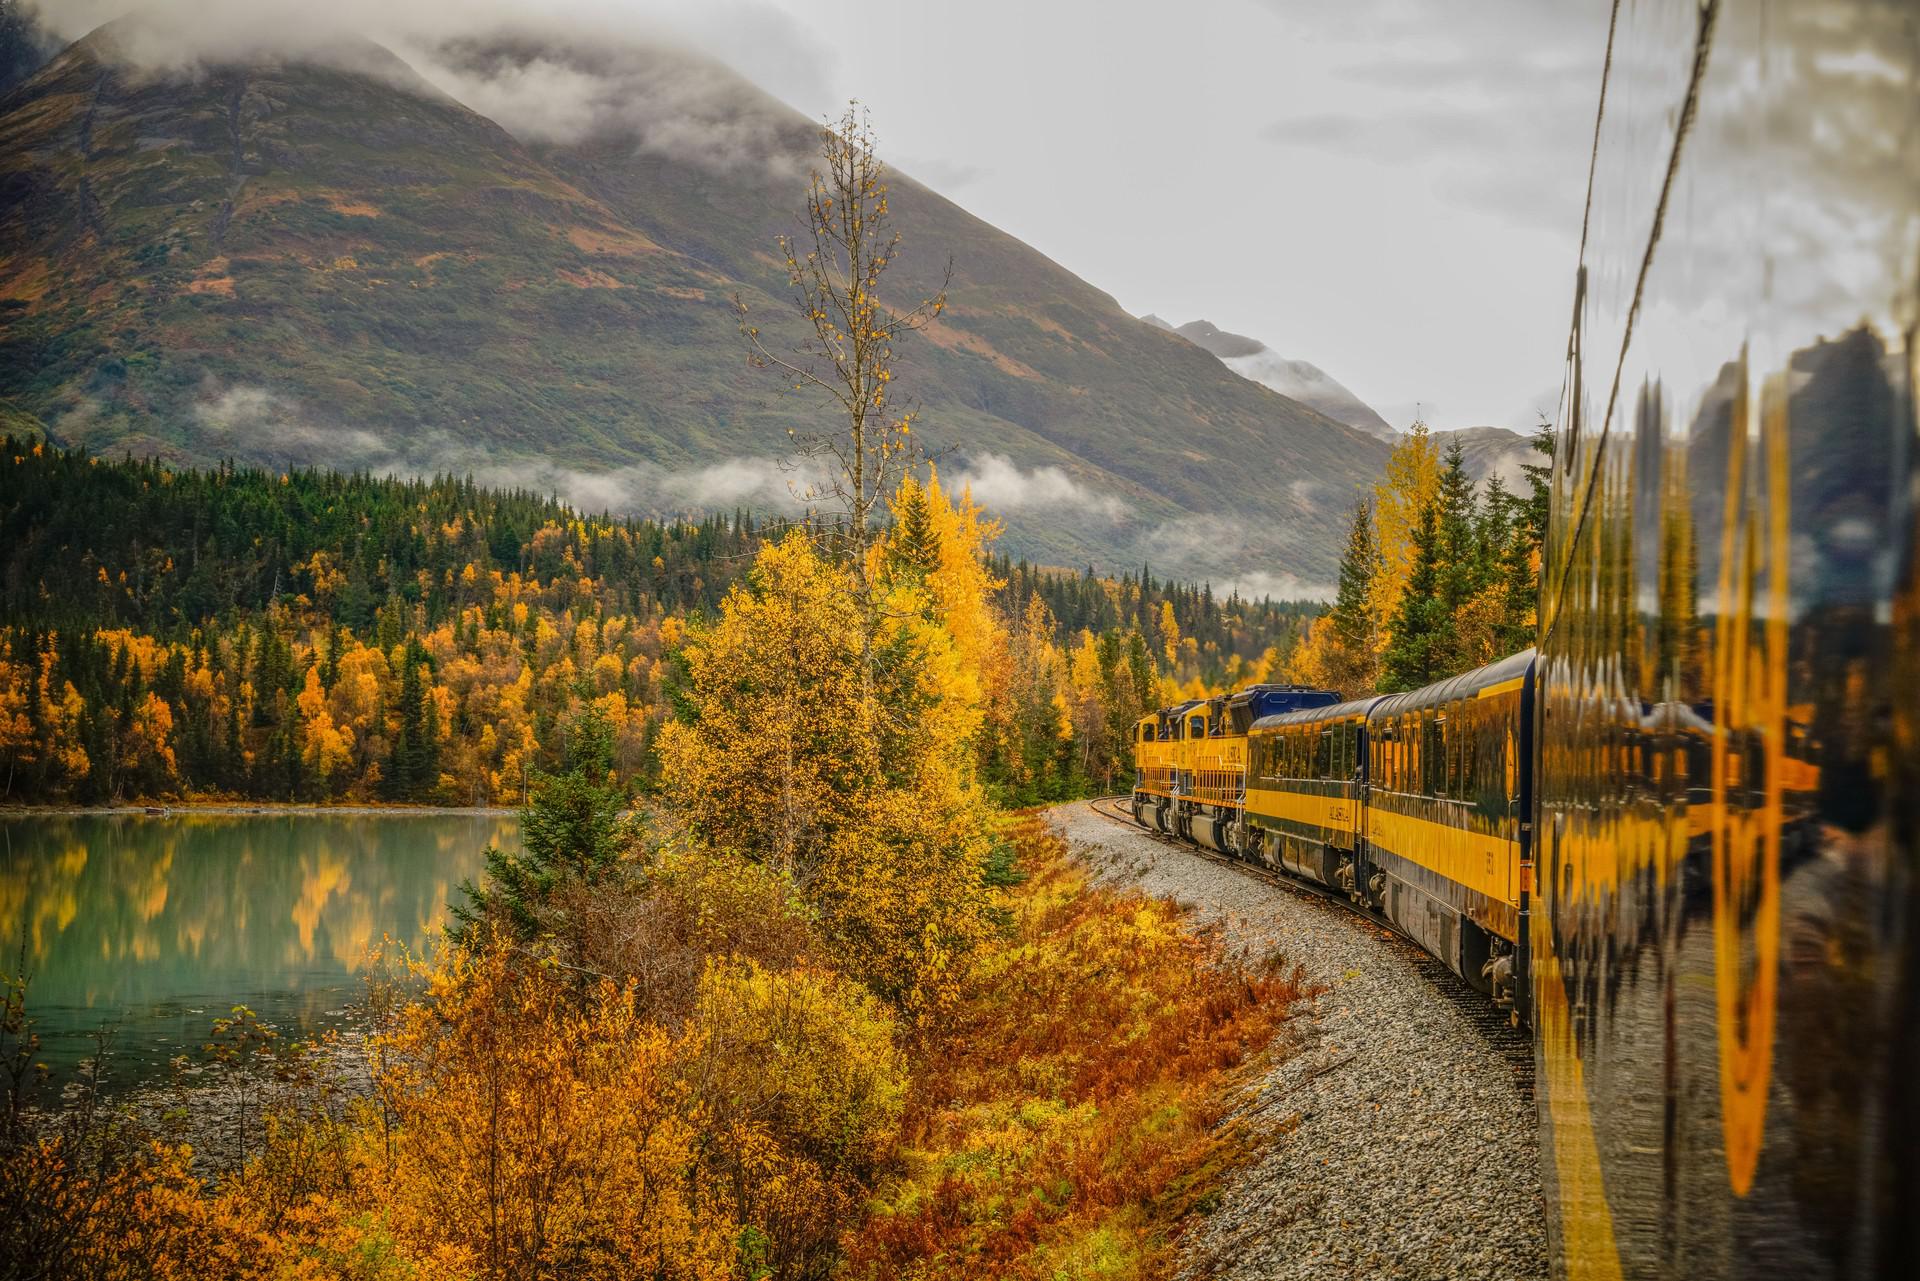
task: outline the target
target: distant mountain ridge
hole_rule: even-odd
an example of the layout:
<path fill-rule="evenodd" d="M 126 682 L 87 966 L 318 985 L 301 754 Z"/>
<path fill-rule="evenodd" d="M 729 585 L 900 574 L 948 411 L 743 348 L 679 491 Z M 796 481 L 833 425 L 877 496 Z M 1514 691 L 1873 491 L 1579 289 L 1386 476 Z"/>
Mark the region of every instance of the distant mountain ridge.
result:
<path fill-rule="evenodd" d="M 1284 358 L 1259 340 L 1223 331 L 1202 318 L 1176 327 L 1154 314 L 1141 317 L 1147 323 L 1179 335 L 1214 355 L 1233 372 L 1308 406 L 1345 425 L 1389 444 L 1399 439 L 1400 433 L 1349 389 L 1308 361 Z"/>
<path fill-rule="evenodd" d="M 788 333 L 783 273 L 771 250 L 776 232 L 796 230 L 816 127 L 725 70 L 672 54 L 507 42 L 459 51 L 476 76 L 561 64 L 603 86 L 593 117 L 568 133 L 521 136 L 425 84 L 393 54 L 363 42 L 314 62 L 281 57 L 169 76 L 127 68 L 109 26 L 70 47 L 0 99 L 0 401 L 11 421 L 39 420 L 62 442 L 203 463 L 223 459 L 407 471 L 468 470 L 484 481 L 559 489 L 579 505 L 645 512 L 790 504 L 787 475 L 776 466 L 790 427 L 818 421 L 816 409 L 746 366 L 731 300 L 738 294 L 768 334 Z M 1309 405 L 1232 375 L 1213 356 L 1126 314 L 1112 298 L 902 174 L 891 197 L 906 242 L 883 295 L 907 303 L 932 291 L 950 254 L 956 267 L 947 314 L 903 351 L 899 384 L 923 405 L 929 442 L 950 449 L 942 474 L 967 481 L 1008 528 L 1002 549 L 1051 564 L 1121 566 L 1292 590 L 1330 581 L 1349 497 L 1379 474 L 1386 447 Z"/>

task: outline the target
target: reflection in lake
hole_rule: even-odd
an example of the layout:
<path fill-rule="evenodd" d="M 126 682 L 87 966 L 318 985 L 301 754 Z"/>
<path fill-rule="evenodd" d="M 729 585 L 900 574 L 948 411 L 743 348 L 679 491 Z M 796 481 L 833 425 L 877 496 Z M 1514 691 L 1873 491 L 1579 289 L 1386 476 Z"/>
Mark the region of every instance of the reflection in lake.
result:
<path fill-rule="evenodd" d="M 43 1038 L 42 1060 L 62 1074 L 93 1049 L 92 1033 L 104 1024 L 114 1026 L 113 1086 L 155 1080 L 173 1055 L 199 1049 L 214 1018 L 243 1003 L 287 1033 L 319 1031 L 337 1021 L 359 991 L 358 970 L 370 946 L 387 936 L 417 949 L 438 933 L 463 880 L 478 873 L 489 844 L 517 841 L 517 818 L 474 815 L 51 815 L 0 817 L 0 947 L 11 970 L 23 947 L 31 981 L 29 1004 Z"/>

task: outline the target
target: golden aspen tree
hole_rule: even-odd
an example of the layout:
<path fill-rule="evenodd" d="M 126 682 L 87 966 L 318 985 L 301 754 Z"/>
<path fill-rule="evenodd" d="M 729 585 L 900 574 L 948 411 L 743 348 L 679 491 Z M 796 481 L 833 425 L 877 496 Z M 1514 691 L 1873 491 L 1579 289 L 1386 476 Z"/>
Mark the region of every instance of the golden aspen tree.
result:
<path fill-rule="evenodd" d="M 28 663 L 0 660 L 0 762 L 4 763 L 4 773 L 0 773 L 0 799 L 10 795 L 15 774 L 19 767 L 33 763 L 35 759 L 33 727 L 27 709 L 33 673 Z"/>
<path fill-rule="evenodd" d="M 318 667 L 308 669 L 302 688 L 295 701 L 303 722 L 303 752 L 306 763 L 315 774 L 329 783 L 350 762 L 352 751 L 351 735 L 335 726 L 325 693 L 321 686 Z"/>
<path fill-rule="evenodd" d="M 527 964 L 505 935 L 492 935 L 471 949 L 451 948 L 425 973 L 426 999 L 407 1005 L 372 1046 L 375 1090 L 394 1125 L 381 1200 L 396 1234 L 438 1273 L 506 1278 L 566 1274 L 669 1275 L 718 1281 L 732 1276 L 733 1225 L 695 1175 L 697 1129 L 683 1106 L 687 1087 L 677 1077 L 669 1034 L 637 1014 L 630 990 L 603 982 L 584 1001 L 547 966 Z"/>
<path fill-rule="evenodd" d="M 658 742 L 668 809 L 701 841 L 778 869 L 821 914 L 823 931 L 843 965 L 919 1019 L 935 1014 L 950 1000 L 960 977 L 957 961 L 982 935 L 985 905 L 979 872 L 986 849 L 981 801 L 961 765 L 967 744 L 953 737 L 942 684 L 954 672 L 952 637 L 925 615 L 887 622 L 882 634 L 870 637 L 863 612 L 846 608 L 852 571 L 823 557 L 808 534 L 797 531 L 762 549 L 748 578 L 725 597 L 717 621 L 688 633 L 680 654 L 688 676 L 685 713 L 662 728 Z"/>
<path fill-rule="evenodd" d="M 1423 510 L 1433 502 L 1438 491 L 1440 473 L 1439 454 L 1425 422 L 1416 420 L 1407 434 L 1394 448 L 1387 465 L 1385 479 L 1374 487 L 1373 524 L 1378 567 L 1368 599 L 1375 623 L 1375 644 L 1383 654 L 1391 639 L 1390 625 L 1413 569 L 1415 534 Z"/>

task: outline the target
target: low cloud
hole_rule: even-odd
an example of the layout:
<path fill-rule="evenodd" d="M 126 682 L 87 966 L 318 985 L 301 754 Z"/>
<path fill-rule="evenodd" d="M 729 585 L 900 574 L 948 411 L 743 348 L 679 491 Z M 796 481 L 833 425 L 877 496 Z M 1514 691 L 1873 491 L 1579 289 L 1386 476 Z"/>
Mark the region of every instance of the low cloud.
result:
<path fill-rule="evenodd" d="M 1247 601 L 1263 599 L 1329 601 L 1335 596 L 1337 589 L 1334 584 L 1311 581 L 1289 573 L 1253 572 L 1242 574 L 1215 586 L 1216 597 L 1236 594 Z"/>
<path fill-rule="evenodd" d="M 599 472 L 558 466 L 540 458 L 462 467 L 454 458 L 429 470 L 473 475 L 477 482 L 493 487 L 515 487 L 556 494 L 580 511 L 642 516 L 694 515 L 743 507 L 757 512 L 796 515 L 805 510 L 807 485 L 803 474 L 775 459 L 744 457 L 703 466 L 675 469 L 644 462 Z"/>
<path fill-rule="evenodd" d="M 604 470 L 573 469 L 539 457 L 505 458 L 436 430 L 394 442 L 366 430 L 340 426 L 313 414 L 296 399 L 264 386 L 207 382 L 192 412 L 208 444 L 216 451 L 241 451 L 295 466 L 322 466 L 412 478 L 444 474 L 469 476 L 485 486 L 557 495 L 580 511 L 639 516 L 696 515 L 742 507 L 765 513 L 798 514 L 808 506 L 806 496 L 819 477 L 804 464 L 791 465 L 773 458 L 749 456 L 677 469 L 645 461 Z"/>
<path fill-rule="evenodd" d="M 194 418 L 211 439 L 227 450 L 240 448 L 257 453 L 262 440 L 271 441 L 273 451 L 286 461 L 300 465 L 324 464 L 336 459 L 352 460 L 344 465 L 365 465 L 365 459 L 392 455 L 382 438 L 365 430 L 333 426 L 312 420 L 297 402 L 265 387 L 242 384 L 224 386 L 209 382 L 194 407 Z"/>
<path fill-rule="evenodd" d="M 774 93 L 811 103 L 826 100 L 819 40 L 794 18 L 762 0 L 720 0 L 706 5 L 583 0 L 537 5 L 521 0 L 332 0 L 322 7 L 288 0 L 99 0 L 30 0 L 44 26 L 71 40 L 115 19 L 113 50 L 128 63 L 156 74 L 193 76 L 219 64 L 277 59 L 309 61 L 382 77 L 412 91 L 430 86 L 493 120 L 524 141 L 566 143 L 608 138 L 718 171 L 753 165 L 783 179 L 804 171 L 812 135 Z"/>
<path fill-rule="evenodd" d="M 969 489 L 974 499 L 991 512 L 1017 513 L 1022 511 L 1071 509 L 1088 512 L 1114 521 L 1126 515 L 1126 505 L 1115 496 L 1099 494 L 1076 481 L 1058 466 L 1044 466 L 1024 471 L 1005 455 L 987 453 L 970 460 L 961 471 L 946 478 L 949 488 L 957 492 L 963 487 Z"/>
<path fill-rule="evenodd" d="M 1217 598 L 1237 593 L 1244 599 L 1331 599 L 1335 590 L 1333 585 L 1300 576 L 1283 568 L 1246 570 L 1247 563 L 1269 563 L 1282 557 L 1265 554 L 1248 537 L 1253 524 L 1245 517 L 1195 514 L 1164 521 L 1144 528 L 1132 543 L 1132 563 L 1147 563 L 1158 573 L 1170 573 L 1188 582 L 1211 582 Z"/>
<path fill-rule="evenodd" d="M 776 179 L 802 176 L 809 160 L 813 137 L 788 108 L 756 89 L 734 72 L 685 47 L 639 43 L 633 36 L 588 39 L 543 31 L 538 37 L 509 29 L 432 44 L 401 46 L 404 53 L 436 87 L 527 141 L 567 144 L 606 140 L 717 172 L 755 168 Z"/>

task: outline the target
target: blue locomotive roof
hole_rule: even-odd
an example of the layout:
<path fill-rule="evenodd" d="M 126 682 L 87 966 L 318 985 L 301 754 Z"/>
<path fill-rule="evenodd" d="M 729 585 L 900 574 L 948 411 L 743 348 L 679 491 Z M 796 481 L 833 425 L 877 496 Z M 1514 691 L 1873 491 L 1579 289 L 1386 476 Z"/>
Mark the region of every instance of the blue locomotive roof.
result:
<path fill-rule="evenodd" d="M 1237 732 L 1244 733 L 1255 723 L 1267 717 L 1337 704 L 1340 700 L 1339 692 L 1292 684 L 1261 684 L 1248 687 L 1230 696 L 1227 700 L 1230 715 Z"/>
<path fill-rule="evenodd" d="M 1311 707 L 1275 715 L 1253 723 L 1252 732 L 1271 732 L 1288 725 L 1308 724 L 1364 718 L 1373 705 L 1381 701 L 1384 696 L 1372 695 L 1355 700 Z"/>

